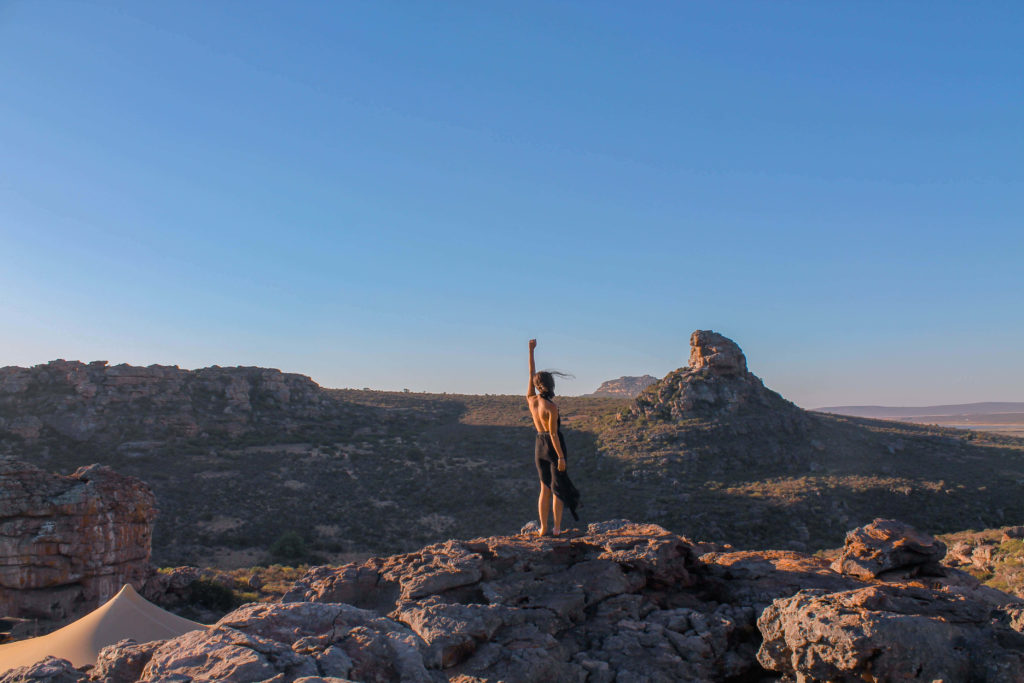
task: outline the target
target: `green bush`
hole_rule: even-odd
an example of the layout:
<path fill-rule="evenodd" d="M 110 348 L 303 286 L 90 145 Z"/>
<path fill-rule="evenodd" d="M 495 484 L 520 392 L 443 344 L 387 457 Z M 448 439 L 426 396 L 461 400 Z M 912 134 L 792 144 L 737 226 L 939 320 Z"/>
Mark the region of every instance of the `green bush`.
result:
<path fill-rule="evenodd" d="M 189 603 L 201 606 L 205 608 L 223 612 L 227 612 L 236 607 L 238 603 L 232 591 L 224 585 L 200 578 L 189 585 Z"/>
<path fill-rule="evenodd" d="M 298 561 L 308 557 L 308 551 L 305 541 L 301 535 L 293 531 L 288 531 L 279 536 L 270 546 L 269 551 L 272 557 L 278 560 L 287 561 Z"/>

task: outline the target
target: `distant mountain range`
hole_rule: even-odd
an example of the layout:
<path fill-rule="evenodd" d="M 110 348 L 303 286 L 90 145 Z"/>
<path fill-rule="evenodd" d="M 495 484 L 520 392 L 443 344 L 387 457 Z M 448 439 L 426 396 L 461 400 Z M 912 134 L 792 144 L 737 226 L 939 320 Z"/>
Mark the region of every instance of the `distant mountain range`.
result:
<path fill-rule="evenodd" d="M 1024 413 L 1024 402 L 981 402 L 975 403 L 916 407 L 862 406 L 835 406 L 817 408 L 813 411 L 858 417 L 877 418 L 885 419 L 942 416 L 994 415 L 1012 413 Z"/>

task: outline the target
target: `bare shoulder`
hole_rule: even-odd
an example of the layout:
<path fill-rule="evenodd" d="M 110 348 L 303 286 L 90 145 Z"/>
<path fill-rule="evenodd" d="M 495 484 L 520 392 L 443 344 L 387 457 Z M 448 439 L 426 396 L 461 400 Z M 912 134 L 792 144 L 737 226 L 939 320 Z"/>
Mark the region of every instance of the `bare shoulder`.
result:
<path fill-rule="evenodd" d="M 555 403 L 547 399 L 539 398 L 536 404 L 541 414 L 545 416 L 549 415 L 553 418 L 557 418 L 558 414 L 558 408 Z"/>

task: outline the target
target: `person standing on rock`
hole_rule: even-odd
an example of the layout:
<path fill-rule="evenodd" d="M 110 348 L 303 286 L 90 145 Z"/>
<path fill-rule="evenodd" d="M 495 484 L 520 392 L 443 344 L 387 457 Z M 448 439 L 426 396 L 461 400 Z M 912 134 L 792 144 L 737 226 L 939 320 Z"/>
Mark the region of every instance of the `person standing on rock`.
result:
<path fill-rule="evenodd" d="M 553 402 L 554 392 L 554 374 L 565 375 L 548 371 L 537 372 L 535 368 L 534 351 L 537 345 L 536 339 L 530 339 L 529 344 L 529 364 L 530 380 L 526 397 L 528 405 L 537 433 L 535 444 L 535 463 L 540 481 L 540 495 L 538 501 L 538 513 L 540 521 L 540 535 L 558 535 L 562 532 L 561 525 L 564 506 L 568 506 L 574 518 L 580 520 L 576 511 L 580 496 L 568 476 L 567 469 L 565 440 L 560 431 L 560 417 L 557 405 Z M 553 518 L 553 531 L 548 522 L 548 510 L 550 506 Z"/>

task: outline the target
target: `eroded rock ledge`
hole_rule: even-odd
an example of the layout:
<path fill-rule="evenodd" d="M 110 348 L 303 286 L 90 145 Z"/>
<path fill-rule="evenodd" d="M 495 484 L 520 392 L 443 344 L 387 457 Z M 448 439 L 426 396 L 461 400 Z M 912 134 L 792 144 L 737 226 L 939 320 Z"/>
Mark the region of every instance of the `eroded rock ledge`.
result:
<path fill-rule="evenodd" d="M 528 681 L 630 682 L 649 681 L 886 681 L 928 676 L 922 680 L 1024 681 L 1024 606 L 1011 596 L 984 587 L 965 573 L 935 566 L 930 537 L 891 520 L 880 520 L 850 536 L 853 544 L 869 538 L 877 574 L 854 576 L 837 572 L 827 560 L 789 551 L 739 551 L 692 542 L 657 526 L 618 521 L 590 525 L 586 532 L 553 539 L 522 535 L 447 541 L 415 552 L 338 567 L 317 567 L 297 582 L 282 604 L 248 604 L 222 618 L 212 629 L 143 645 L 125 641 L 104 650 L 91 674 L 62 670 L 54 660 L 37 665 L 73 681 L 312 681 L 326 680 L 439 682 Z M 0 675 L 0 683 L 34 680 L 32 668 Z M 912 564 L 900 566 L 907 538 L 913 538 Z M 849 545 L 843 559 L 850 562 L 858 549 Z"/>
<path fill-rule="evenodd" d="M 70 476 L 55 475 L 8 457 L 0 457 L 0 614 L 58 622 L 81 616 L 116 594 L 126 582 L 140 588 L 149 571 L 153 520 L 156 516 L 155 499 L 149 487 L 140 480 L 117 473 L 107 467 L 95 465 L 80 468 Z"/>

